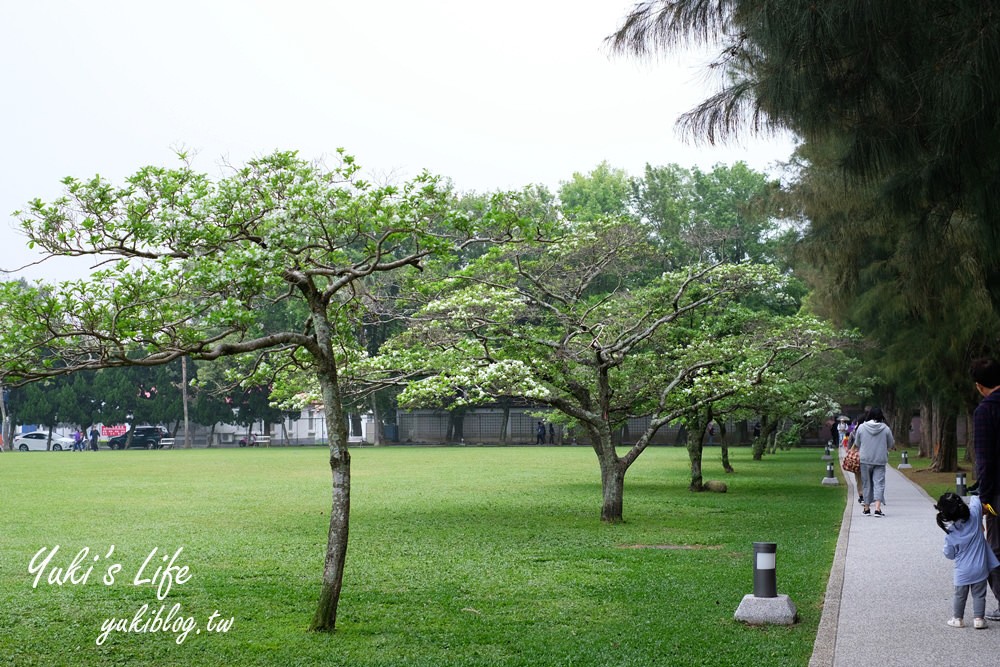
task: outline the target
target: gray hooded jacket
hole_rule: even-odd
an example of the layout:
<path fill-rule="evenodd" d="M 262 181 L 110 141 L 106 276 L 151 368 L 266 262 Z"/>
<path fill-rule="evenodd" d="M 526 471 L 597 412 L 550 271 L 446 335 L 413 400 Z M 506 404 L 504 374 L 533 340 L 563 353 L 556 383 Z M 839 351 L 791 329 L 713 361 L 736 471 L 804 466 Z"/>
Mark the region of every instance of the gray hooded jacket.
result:
<path fill-rule="evenodd" d="M 886 465 L 888 460 L 888 449 L 894 446 L 894 439 L 890 429 L 884 422 L 866 421 L 858 427 L 855 436 L 855 441 L 858 445 L 861 463 L 869 465 Z"/>

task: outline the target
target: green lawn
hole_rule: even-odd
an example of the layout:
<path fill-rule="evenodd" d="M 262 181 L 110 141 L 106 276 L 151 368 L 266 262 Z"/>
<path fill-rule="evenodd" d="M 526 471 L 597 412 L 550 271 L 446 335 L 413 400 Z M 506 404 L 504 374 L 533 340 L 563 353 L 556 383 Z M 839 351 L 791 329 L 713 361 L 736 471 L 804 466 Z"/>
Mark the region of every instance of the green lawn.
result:
<path fill-rule="evenodd" d="M 844 488 L 820 485 L 825 469 L 818 449 L 784 452 L 753 463 L 748 448 L 734 450 L 729 494 L 688 493 L 686 451 L 667 447 L 648 450 L 626 476 L 625 525 L 601 525 L 598 467 L 592 451 L 582 448 L 395 448 L 354 450 L 351 542 L 336 634 L 307 633 L 319 589 L 331 492 L 326 450 L 315 448 L 0 454 L 0 611 L 0 665 L 352 665 L 575 665 L 806 665 L 810 656 L 845 499 Z M 797 604 L 802 622 L 792 627 L 747 627 L 732 618 L 744 594 L 751 593 L 753 541 L 777 541 L 778 589 Z M 179 632 L 134 633 L 110 632 L 102 646 L 95 644 L 107 619 L 132 618 L 147 603 L 149 619 L 162 604 L 199 624 L 178 645 Z M 134 585 L 133 577 L 155 547 L 147 576 L 182 547 L 175 564 L 189 567 L 190 581 L 174 584 L 161 602 L 154 584 Z M 93 565 L 87 583 L 48 584 L 50 568 L 66 568 L 84 547 L 89 549 L 80 574 Z M 35 589 L 29 565 L 37 551 L 60 546 Z M 214 611 L 234 622 L 228 632 L 208 632 L 205 624 Z M 722 478 L 717 450 L 706 451 L 706 477 Z M 112 564 L 122 565 L 111 586 L 101 581 Z"/>

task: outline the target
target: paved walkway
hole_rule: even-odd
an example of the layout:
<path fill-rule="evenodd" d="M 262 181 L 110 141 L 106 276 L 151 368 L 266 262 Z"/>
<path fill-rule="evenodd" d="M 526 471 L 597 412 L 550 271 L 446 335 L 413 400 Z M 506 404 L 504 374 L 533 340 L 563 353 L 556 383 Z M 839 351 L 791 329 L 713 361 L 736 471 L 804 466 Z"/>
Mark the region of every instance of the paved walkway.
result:
<path fill-rule="evenodd" d="M 965 616 L 967 627 L 958 629 L 945 625 L 951 616 L 953 563 L 942 556 L 944 534 L 935 523 L 934 500 L 897 470 L 887 467 L 885 518 L 862 515 L 852 474 L 846 475 L 848 484 L 846 508 L 810 667 L 857 667 L 861 665 L 957 667 L 1000 664 L 1000 622 L 989 622 L 987 630 L 972 629 L 972 607 L 969 599 Z M 995 609 L 997 604 L 991 593 L 987 593 L 987 611 Z"/>

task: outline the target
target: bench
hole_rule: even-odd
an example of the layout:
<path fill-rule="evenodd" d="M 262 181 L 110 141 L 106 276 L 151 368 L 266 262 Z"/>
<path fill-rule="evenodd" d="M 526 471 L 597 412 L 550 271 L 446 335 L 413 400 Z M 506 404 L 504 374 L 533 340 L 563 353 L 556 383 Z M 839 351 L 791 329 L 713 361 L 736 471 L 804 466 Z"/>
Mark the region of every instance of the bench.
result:
<path fill-rule="evenodd" d="M 158 449 L 172 449 L 176 441 L 177 440 L 171 437 L 169 438 L 161 438 Z"/>

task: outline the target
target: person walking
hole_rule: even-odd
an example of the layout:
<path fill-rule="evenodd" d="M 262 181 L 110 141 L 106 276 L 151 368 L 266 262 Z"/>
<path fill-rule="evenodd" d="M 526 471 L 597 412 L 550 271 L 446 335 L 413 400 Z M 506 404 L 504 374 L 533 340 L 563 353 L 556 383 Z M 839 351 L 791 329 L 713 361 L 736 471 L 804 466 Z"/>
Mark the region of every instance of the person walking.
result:
<path fill-rule="evenodd" d="M 936 522 L 946 534 L 943 552 L 946 558 L 954 561 L 954 592 L 952 617 L 947 623 L 950 627 L 964 628 L 964 613 L 968 596 L 972 592 L 973 604 L 974 628 L 982 629 L 987 627 L 985 616 L 987 584 L 989 573 L 1000 565 L 1000 561 L 988 546 L 983 534 L 982 525 L 984 511 L 979 496 L 972 496 L 968 505 L 956 493 L 948 492 L 941 496 L 934 506 L 938 511 Z"/>
<path fill-rule="evenodd" d="M 542 421 L 538 421 L 536 429 L 536 445 L 545 445 L 545 434 L 546 432 L 544 424 Z"/>
<path fill-rule="evenodd" d="M 847 427 L 843 445 L 848 454 L 851 449 L 857 449 L 857 445 L 855 437 L 857 425 L 864 422 L 867 418 L 865 414 L 860 415 L 849 423 Z M 861 473 L 860 466 L 853 472 L 856 484 L 856 490 L 858 494 L 858 503 L 864 505 L 864 500 L 863 483 Z"/>
<path fill-rule="evenodd" d="M 884 496 L 886 467 L 888 460 L 888 450 L 894 447 L 894 439 L 890 429 L 885 423 L 884 414 L 880 408 L 874 407 L 867 412 L 867 420 L 858 426 L 854 434 L 855 442 L 859 449 L 861 464 L 861 474 L 864 492 L 863 507 L 863 515 L 871 515 L 871 507 L 874 503 L 874 516 L 883 517 L 882 505 L 885 501 Z"/>
<path fill-rule="evenodd" d="M 91 427 L 89 434 L 90 448 L 93 451 L 98 451 L 99 433 L 96 424 Z"/>
<path fill-rule="evenodd" d="M 838 436 L 835 441 L 838 445 L 842 445 L 848 434 L 848 425 L 849 419 L 845 416 L 841 416 L 837 418 L 836 427 L 836 431 Z"/>
<path fill-rule="evenodd" d="M 995 508 L 1000 506 L 1000 390 L 1000 362 L 990 357 L 973 360 L 969 370 L 976 388 L 983 398 L 973 413 L 973 443 L 975 454 L 975 476 L 984 512 L 986 542 L 996 557 L 1000 557 L 1000 525 Z M 995 568 L 989 573 L 988 584 L 999 607 L 986 613 L 987 619 L 1000 621 L 1000 568 Z"/>

